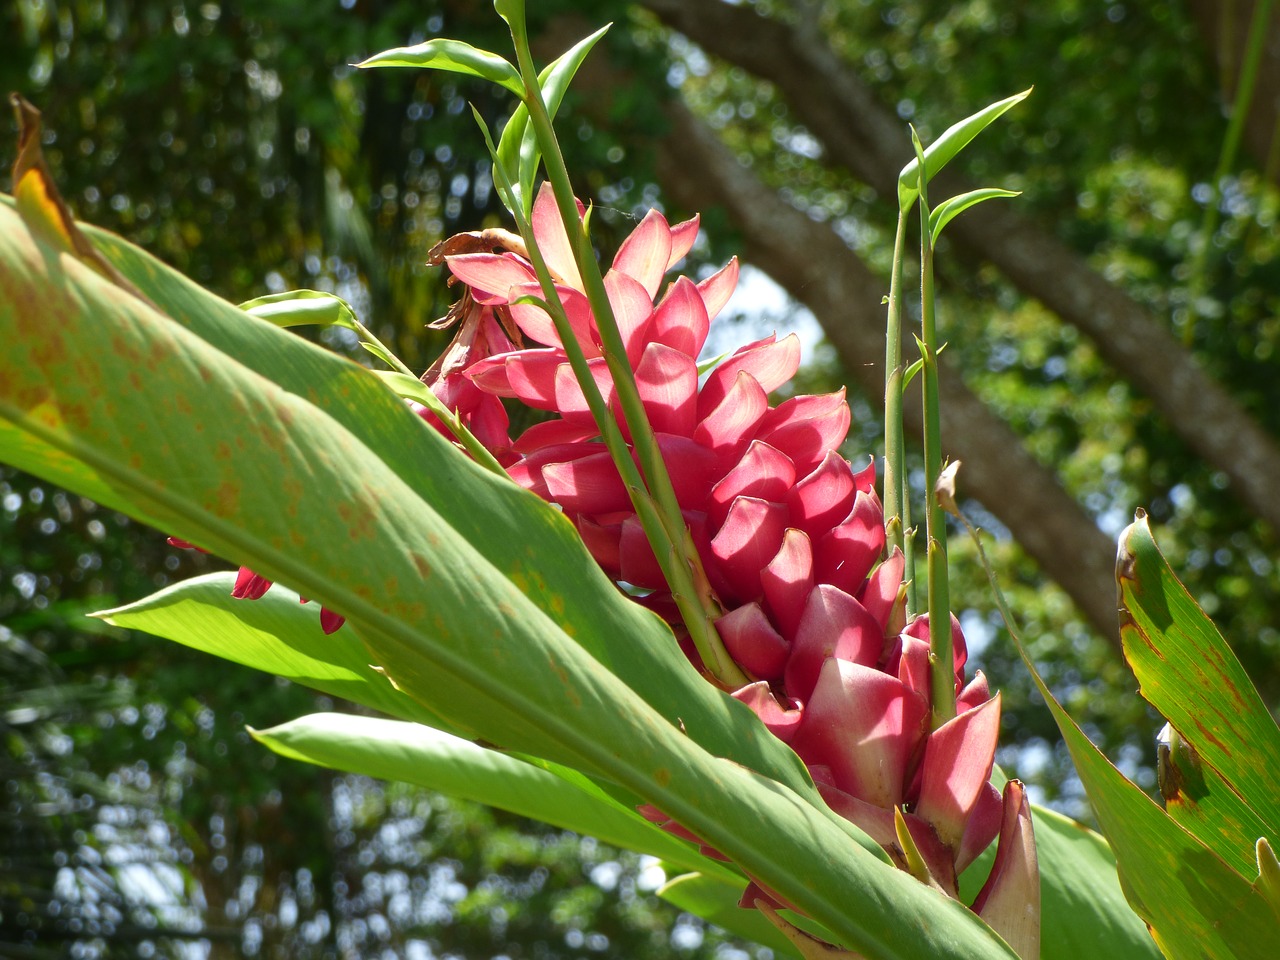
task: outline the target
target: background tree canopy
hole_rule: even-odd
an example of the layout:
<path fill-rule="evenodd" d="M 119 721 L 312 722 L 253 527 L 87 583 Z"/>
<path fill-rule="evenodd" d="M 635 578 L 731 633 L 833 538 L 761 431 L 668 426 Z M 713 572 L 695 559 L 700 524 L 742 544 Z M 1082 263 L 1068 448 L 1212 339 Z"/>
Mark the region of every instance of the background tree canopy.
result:
<path fill-rule="evenodd" d="M 1000 573 L 1046 679 L 1122 768 L 1150 782 L 1155 719 L 1139 704 L 1115 643 L 1113 537 L 1138 505 L 1148 508 L 1172 563 L 1239 652 L 1270 704 L 1280 698 L 1277 631 L 1280 438 L 1278 201 L 1280 56 L 1275 21 L 1254 23 L 1255 2 L 1134 5 L 1054 0 L 1011 13 L 979 0 L 544 2 L 530 10 L 546 58 L 609 19 L 616 24 L 572 91 L 558 127 L 582 196 L 597 202 L 596 237 L 606 251 L 649 204 L 678 216 L 701 210 L 706 231 L 693 270 L 738 253 L 754 269 L 737 315 L 743 339 L 758 328 L 823 332 L 800 384 L 807 392 L 849 383 L 858 423 L 847 456 L 878 453 L 883 318 L 897 171 L 910 156 L 908 121 L 928 140 L 977 107 L 1034 84 L 1037 93 L 966 152 L 964 168 L 938 180 L 937 197 L 978 182 L 1022 189 L 1021 199 L 982 206 L 951 225 L 940 253 L 946 452 L 959 460 L 966 507 L 994 536 Z M 16 956 L 468 956 L 707 955 L 736 947 L 654 902 L 651 867 L 587 841 L 402 788 L 280 763 L 244 735 L 312 707 L 313 695 L 140 636 L 95 629 L 81 616 L 218 561 L 167 548 L 161 534 L 0 467 L 0 647 L 5 805 L 0 810 L 0 952 Z M 511 106 L 484 84 L 430 73 L 352 70 L 367 53 L 441 34 L 506 49 L 487 4 L 361 0 L 332 5 L 17 1 L 0 14 L 0 79 L 45 111 L 47 156 L 77 215 L 123 234 L 233 301 L 302 285 L 337 291 L 412 365 L 424 368 L 442 344 L 423 325 L 446 311 L 451 296 L 425 252 L 449 233 L 504 223 L 468 103 L 496 128 Z M 1049 717 L 1030 692 L 964 540 L 953 538 L 953 596 L 981 665 L 1005 691 L 1004 765 L 1072 814 L 1088 816 Z M 1241 84 L 1251 36 L 1265 39 L 1255 85 Z"/>

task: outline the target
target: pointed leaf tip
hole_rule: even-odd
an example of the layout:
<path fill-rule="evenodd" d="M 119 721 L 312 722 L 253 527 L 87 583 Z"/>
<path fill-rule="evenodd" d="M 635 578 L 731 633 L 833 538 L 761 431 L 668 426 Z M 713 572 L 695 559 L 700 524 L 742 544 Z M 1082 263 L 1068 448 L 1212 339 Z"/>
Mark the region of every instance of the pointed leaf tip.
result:
<path fill-rule="evenodd" d="M 517 70 L 509 61 L 497 54 L 477 48 L 464 42 L 442 38 L 436 38 L 413 46 L 393 48 L 376 54 L 356 64 L 356 68 L 399 67 L 412 67 L 442 70 L 486 79 L 503 87 L 518 96 L 523 97 L 524 88 Z"/>
<path fill-rule="evenodd" d="M 1030 88 L 1005 99 L 994 103 L 948 128 L 940 137 L 925 150 L 923 159 L 924 177 L 926 183 L 984 129 L 1000 116 L 1029 96 L 1034 88 Z M 917 198 L 920 176 L 920 161 L 918 157 L 908 163 L 899 174 L 898 193 L 900 209 L 904 210 Z"/>

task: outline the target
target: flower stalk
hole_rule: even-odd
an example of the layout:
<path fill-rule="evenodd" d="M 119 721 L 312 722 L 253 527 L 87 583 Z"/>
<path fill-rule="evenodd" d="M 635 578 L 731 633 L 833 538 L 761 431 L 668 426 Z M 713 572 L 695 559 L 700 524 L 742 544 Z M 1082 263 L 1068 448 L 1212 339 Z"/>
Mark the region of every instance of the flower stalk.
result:
<path fill-rule="evenodd" d="M 672 483 L 643 403 L 605 285 L 581 217 L 551 119 L 541 93 L 521 15 L 509 17 L 518 66 L 526 91 L 524 100 L 579 273 L 600 334 L 602 354 L 613 380 L 617 400 L 641 469 L 634 477 L 634 463 L 571 331 L 553 282 L 532 241 L 532 230 L 519 212 L 515 212 L 548 301 L 559 307 L 551 312 L 576 374 L 616 464 L 627 482 L 637 513 L 666 577 L 689 634 L 707 671 L 726 689 L 735 689 L 748 681 L 725 648 L 713 622 L 722 615 L 680 509 Z"/>
<path fill-rule="evenodd" d="M 902 355 L 902 308 L 903 296 L 901 286 L 908 215 L 907 207 L 900 207 L 895 236 L 886 329 L 885 442 L 885 460 L 883 485 L 887 548 L 891 552 L 895 547 L 903 552 L 907 573 L 907 617 L 914 616 L 917 609 L 914 570 L 914 543 L 906 478 L 903 397 L 905 387 L 904 366 Z"/>
<path fill-rule="evenodd" d="M 924 409 L 923 440 L 925 462 L 926 518 L 926 557 L 928 576 L 928 593 L 932 726 L 935 730 L 956 715 L 955 691 L 949 680 L 953 662 L 952 639 L 949 624 L 950 606 L 947 562 L 945 513 L 935 491 L 942 472 L 940 405 L 937 362 L 937 343 L 933 259 L 933 236 L 930 227 L 930 210 L 927 195 L 927 180 L 923 146 L 912 128 L 912 137 L 919 163 L 918 201 L 921 225 L 921 336 L 918 340 L 922 358 L 923 405 Z"/>

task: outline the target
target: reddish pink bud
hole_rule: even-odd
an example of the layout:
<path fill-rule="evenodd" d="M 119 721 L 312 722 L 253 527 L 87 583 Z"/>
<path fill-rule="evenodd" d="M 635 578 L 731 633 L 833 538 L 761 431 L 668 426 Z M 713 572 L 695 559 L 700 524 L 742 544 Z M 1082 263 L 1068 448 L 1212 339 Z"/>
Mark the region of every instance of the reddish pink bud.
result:
<path fill-rule="evenodd" d="M 733 693 L 733 697 L 750 707 L 773 734 L 785 743 L 790 742 L 799 724 L 802 714 L 802 710 L 798 701 L 791 700 L 785 706 L 779 702 L 766 681 L 762 680 L 741 688 Z"/>
<path fill-rule="evenodd" d="M 271 581 L 255 573 L 247 567 L 242 566 L 239 570 L 232 592 L 233 597 L 239 599 L 260 599 L 272 585 Z"/>
<path fill-rule="evenodd" d="M 799 627 L 807 601 L 815 586 L 813 558 L 808 536 L 800 530 L 789 528 L 785 532 L 782 544 L 778 552 L 761 574 L 762 587 L 771 613 L 785 635 L 794 637 Z"/>
<path fill-rule="evenodd" d="M 751 675 L 766 680 L 776 679 L 780 677 L 790 651 L 790 645 L 774 628 L 757 602 L 738 607 L 716 620 L 715 625 L 730 655 Z"/>
<path fill-rule="evenodd" d="M 835 394 L 819 396 L 798 396 L 785 401 L 767 415 L 761 424 L 757 436 L 787 454 L 795 464 L 798 474 L 805 475 L 819 464 L 828 451 L 838 447 L 845 439 L 852 420 L 843 388 Z"/>
<path fill-rule="evenodd" d="M 711 542 L 711 551 L 734 592 L 734 599 L 740 602 L 747 602 L 762 596 L 761 571 L 776 554 L 782 542 L 786 527 L 786 508 L 779 504 L 748 497 L 739 497 L 732 505 L 724 523 Z"/>
<path fill-rule="evenodd" d="M 832 658 L 824 662 L 817 685 L 808 701 L 792 746 L 808 762 L 829 766 L 835 786 L 856 798 L 889 809 L 904 802 L 909 760 L 928 722 L 928 703 L 896 679 L 868 666 Z"/>
<path fill-rule="evenodd" d="M 999 732 L 1000 698 L 998 694 L 985 703 L 958 715 L 931 732 L 926 742 L 919 795 L 913 812 L 932 824 L 945 843 L 954 849 L 959 846 L 967 822 L 990 775 Z"/>
<path fill-rule="evenodd" d="M 1005 786 L 1003 798 L 1003 817 L 999 832 L 999 843 L 992 871 L 971 907 L 1022 957 L 1040 956 L 1040 889 L 1036 849 L 1032 832 L 1032 817 L 1025 790 L 1018 780 L 1010 780 Z"/>
<path fill-rule="evenodd" d="M 819 584 L 806 598 L 794 640 L 793 652 L 786 669 L 786 688 L 790 695 L 806 702 L 814 690 L 825 664 L 833 658 L 865 666 L 874 666 L 880 657 L 883 635 L 878 623 L 853 597 L 831 585 Z"/>

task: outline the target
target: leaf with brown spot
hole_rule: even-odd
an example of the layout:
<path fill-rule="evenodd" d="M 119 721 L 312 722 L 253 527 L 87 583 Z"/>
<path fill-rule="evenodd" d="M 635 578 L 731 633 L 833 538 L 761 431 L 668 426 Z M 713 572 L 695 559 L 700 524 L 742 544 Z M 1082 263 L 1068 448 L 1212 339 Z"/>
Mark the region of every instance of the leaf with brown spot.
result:
<path fill-rule="evenodd" d="M 1121 534 L 1117 562 L 1123 651 L 1140 684 L 1140 693 L 1172 726 L 1181 749 L 1171 756 L 1174 776 L 1167 782 L 1168 813 L 1245 876 L 1256 869 L 1255 844 L 1259 837 L 1280 837 L 1280 730 L 1229 645 L 1172 572 L 1153 539 L 1144 513 Z"/>
<path fill-rule="evenodd" d="M 13 92 L 10 97 L 19 128 L 19 149 L 13 165 L 13 190 L 19 211 L 29 227 L 56 245 L 61 251 L 75 256 L 113 283 L 150 304 L 149 300 L 112 264 L 104 258 L 80 230 L 55 183 L 42 154 L 41 143 L 41 112 L 19 94 Z"/>

